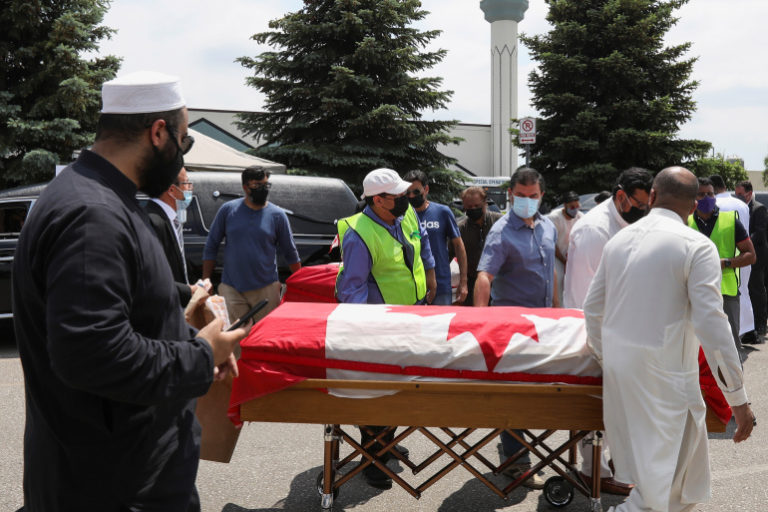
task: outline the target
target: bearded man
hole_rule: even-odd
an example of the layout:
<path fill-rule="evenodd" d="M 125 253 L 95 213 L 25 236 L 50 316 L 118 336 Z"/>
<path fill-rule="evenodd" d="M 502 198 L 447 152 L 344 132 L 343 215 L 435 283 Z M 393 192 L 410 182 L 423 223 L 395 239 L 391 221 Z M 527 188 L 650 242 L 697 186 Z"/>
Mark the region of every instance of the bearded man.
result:
<path fill-rule="evenodd" d="M 159 73 L 138 72 L 105 83 L 102 90 L 103 107 L 94 145 L 58 175 L 40 195 L 21 232 L 14 262 L 13 294 L 16 336 L 25 377 L 26 423 L 24 442 L 24 511 L 200 511 L 195 483 L 200 449 L 200 427 L 194 415 L 196 398 L 206 393 L 215 377 L 237 372 L 232 350 L 246 332 L 242 329 L 222 333 L 222 320 L 215 320 L 196 333 L 187 325 L 166 257 L 136 196 L 137 189 L 154 198 L 162 194 L 176 178 L 193 140 L 187 133 L 187 112 L 178 79 Z"/>

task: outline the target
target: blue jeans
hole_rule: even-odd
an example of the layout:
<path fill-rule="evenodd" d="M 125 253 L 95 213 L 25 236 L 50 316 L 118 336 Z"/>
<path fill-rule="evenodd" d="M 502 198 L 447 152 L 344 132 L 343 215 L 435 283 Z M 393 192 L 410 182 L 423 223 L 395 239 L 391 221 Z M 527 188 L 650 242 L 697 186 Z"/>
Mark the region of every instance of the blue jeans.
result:
<path fill-rule="evenodd" d="M 524 447 L 521 443 L 507 432 L 503 431 L 500 436 L 501 437 L 503 452 L 506 457 L 513 455 L 522 448 Z M 527 453 L 516 460 L 515 464 L 530 464 L 530 453 Z M 523 430 L 514 430 L 518 435 L 522 436 Z"/>
<path fill-rule="evenodd" d="M 451 291 L 446 293 L 437 293 L 431 305 L 452 305 L 452 295 Z"/>

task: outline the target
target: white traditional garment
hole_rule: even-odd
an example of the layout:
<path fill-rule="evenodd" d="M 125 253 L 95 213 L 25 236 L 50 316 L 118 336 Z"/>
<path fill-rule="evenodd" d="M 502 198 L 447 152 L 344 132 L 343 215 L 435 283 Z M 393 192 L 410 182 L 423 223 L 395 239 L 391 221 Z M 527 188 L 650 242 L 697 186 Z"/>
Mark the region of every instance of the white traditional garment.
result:
<path fill-rule="evenodd" d="M 615 206 L 613 198 L 609 198 L 599 204 L 582 217 L 574 226 L 570 234 L 568 253 L 568 262 L 564 281 L 563 306 L 567 308 L 576 308 L 581 309 L 591 281 L 597 269 L 606 243 L 623 228 L 629 225 L 621 216 Z"/>
<path fill-rule="evenodd" d="M 570 234 L 567 269 L 564 278 L 563 307 L 581 309 L 592 279 L 597 269 L 606 243 L 623 228 L 629 225 L 621 216 L 611 197 L 599 204 L 582 217 L 574 226 Z M 592 475 L 592 459 L 589 455 L 592 438 L 591 434 L 576 446 L 582 460 L 581 472 L 588 475 Z M 613 475 L 609 465 L 610 455 L 610 443 L 607 435 L 603 441 L 603 448 L 601 458 L 601 478 L 608 478 Z"/>
<path fill-rule="evenodd" d="M 738 269 L 739 273 L 740 313 L 739 336 L 754 330 L 754 319 L 752 306 L 748 288 L 748 284 L 751 271 L 751 266 L 746 266 Z M 739 199 L 732 196 L 726 191 L 716 195 L 716 204 L 721 211 L 736 211 L 739 219 L 748 234 L 750 233 L 749 228 L 750 220 L 749 209 L 748 205 Z"/>
<path fill-rule="evenodd" d="M 694 504 L 708 501 L 710 494 L 710 478 L 705 418 L 706 410 L 699 385 L 698 351 L 700 344 L 728 403 L 733 406 L 747 403 L 741 367 L 726 315 L 723 311 L 720 290 L 721 270 L 716 248 L 708 238 L 686 226 L 678 215 L 669 210 L 654 207 L 649 215 L 618 233 L 605 247 L 602 261 L 590 287 L 584 306 L 589 345 L 603 365 L 604 422 L 610 439 L 617 479 L 636 484 L 627 501 L 615 508 L 617 512 L 693 510 Z"/>
<path fill-rule="evenodd" d="M 548 216 L 555 226 L 557 231 L 557 239 L 556 246 L 562 255 L 567 256 L 568 253 L 570 233 L 577 220 L 581 219 L 585 215 L 580 211 L 578 211 L 576 217 L 570 218 L 566 217 L 565 209 L 561 207 L 550 212 Z M 563 304 L 563 296 L 565 267 L 561 261 L 555 258 L 555 267 L 557 275 L 557 292 L 560 304 Z"/>

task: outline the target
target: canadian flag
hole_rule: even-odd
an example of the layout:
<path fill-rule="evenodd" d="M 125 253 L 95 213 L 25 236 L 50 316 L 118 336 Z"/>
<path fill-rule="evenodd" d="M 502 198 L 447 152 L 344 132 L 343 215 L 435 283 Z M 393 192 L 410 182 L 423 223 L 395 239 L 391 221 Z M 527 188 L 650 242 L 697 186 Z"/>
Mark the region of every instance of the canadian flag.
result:
<path fill-rule="evenodd" d="M 250 335 L 241 344 L 240 377 L 234 381 L 231 407 L 267 393 L 277 391 L 306 378 L 402 380 L 427 380 L 456 379 L 597 384 L 601 382 L 601 368 L 587 348 L 583 316 L 580 310 L 512 307 L 475 308 L 455 306 L 404 306 L 285 302 L 252 328 Z M 377 397 L 381 392 L 362 391 L 358 393 L 330 389 L 330 393 L 340 396 Z"/>

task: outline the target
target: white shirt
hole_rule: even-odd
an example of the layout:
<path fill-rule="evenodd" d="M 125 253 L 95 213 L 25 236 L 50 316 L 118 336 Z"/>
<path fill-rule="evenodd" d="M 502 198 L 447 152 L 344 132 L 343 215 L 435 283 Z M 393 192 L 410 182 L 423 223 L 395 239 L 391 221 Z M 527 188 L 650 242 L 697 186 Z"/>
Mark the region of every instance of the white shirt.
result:
<path fill-rule="evenodd" d="M 740 405 L 747 402 L 741 367 L 727 318 L 722 309 L 720 260 L 715 246 L 707 237 L 685 225 L 680 217 L 670 210 L 655 208 L 648 215 L 614 236 L 604 248 L 603 257 L 584 304 L 588 344 L 603 365 L 604 421 L 617 471 L 616 480 L 635 483 L 636 487 L 628 501 L 616 510 L 668 510 L 673 479 L 681 483 L 683 496 L 691 503 L 707 501 L 709 494 L 709 468 L 705 419 L 706 411 L 699 384 L 698 349 L 702 346 L 712 372 L 730 405 Z"/>
<path fill-rule="evenodd" d="M 716 206 L 722 211 L 737 211 L 739 220 L 749 234 L 749 208 L 747 204 L 741 200 L 732 196 L 727 192 L 716 194 Z"/>
<path fill-rule="evenodd" d="M 561 207 L 549 213 L 548 216 L 555 225 L 558 234 L 556 245 L 560 252 L 564 256 L 568 254 L 569 236 L 572 229 L 577 220 L 581 219 L 585 215 L 579 210 L 575 218 L 567 218 L 565 214 L 565 210 Z"/>
<path fill-rule="evenodd" d="M 755 329 L 753 311 L 748 286 L 751 270 L 751 266 L 746 266 L 738 269 L 739 280 L 740 306 L 740 311 L 739 334 L 742 335 Z M 716 195 L 716 204 L 721 211 L 736 211 L 740 221 L 749 235 L 749 208 L 747 204 L 727 192 L 723 192 Z"/>
<path fill-rule="evenodd" d="M 574 226 L 570 234 L 568 253 L 568 261 L 565 274 L 563 297 L 563 306 L 567 308 L 582 308 L 591 281 L 597 269 L 606 243 L 623 228 L 629 225 L 621 216 L 616 208 L 612 196 L 599 204 L 582 217 Z"/>

